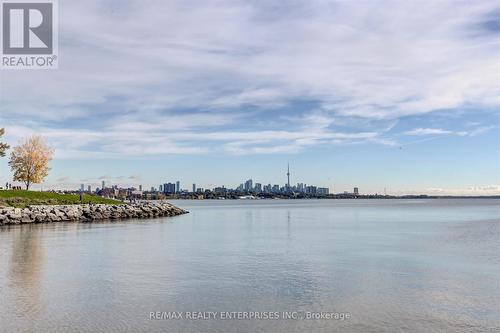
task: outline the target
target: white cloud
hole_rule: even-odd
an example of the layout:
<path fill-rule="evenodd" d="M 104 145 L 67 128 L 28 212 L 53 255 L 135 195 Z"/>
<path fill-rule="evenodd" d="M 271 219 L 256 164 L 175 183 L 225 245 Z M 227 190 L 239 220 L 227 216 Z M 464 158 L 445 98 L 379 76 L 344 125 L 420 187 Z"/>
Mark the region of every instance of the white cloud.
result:
<path fill-rule="evenodd" d="M 462 132 L 464 131 L 458 132 L 452 131 L 436 128 L 418 128 L 405 132 L 406 135 L 422 136 L 429 135 L 457 135 L 462 136 L 467 135 L 467 132 Z"/>
<path fill-rule="evenodd" d="M 483 107 L 499 107 L 498 73 L 500 68 L 498 36 L 476 30 L 482 19 L 496 8 L 491 1 L 476 1 L 472 3 L 404 1 L 367 2 L 321 1 L 271 3 L 239 1 L 142 1 L 112 2 L 90 0 L 61 3 L 61 44 L 60 69 L 56 71 L 2 71 L 0 82 L 0 121 L 8 125 L 8 135 L 13 139 L 32 131 L 41 131 L 56 145 L 58 158 L 117 157 L 133 154 L 202 154 L 219 149 L 219 140 L 223 143 L 222 150 L 231 153 L 258 153 L 295 152 L 312 145 L 353 143 L 358 141 L 396 144 L 387 134 L 387 123 L 370 130 L 363 128 L 364 119 L 393 119 L 467 105 Z M 297 117 L 304 125 L 282 130 L 272 116 L 277 109 L 286 107 L 296 100 L 312 100 L 319 105 L 306 112 L 306 116 L 298 116 L 291 109 L 288 121 Z M 418 128 L 407 135 L 465 135 L 463 131 Z M 254 115 L 232 109 L 251 104 L 265 111 Z M 331 129 L 339 123 L 339 116 L 351 119 L 351 130 Z M 249 126 L 258 123 L 259 129 Z M 265 141 L 256 143 L 255 137 Z"/>
<path fill-rule="evenodd" d="M 445 135 L 468 136 L 475 136 L 489 131 L 497 127 L 495 126 L 478 126 L 478 127 L 471 129 L 467 131 L 456 131 L 448 130 L 437 128 L 418 128 L 408 131 L 404 132 L 404 134 L 412 136 L 417 136 L 440 135 Z"/>

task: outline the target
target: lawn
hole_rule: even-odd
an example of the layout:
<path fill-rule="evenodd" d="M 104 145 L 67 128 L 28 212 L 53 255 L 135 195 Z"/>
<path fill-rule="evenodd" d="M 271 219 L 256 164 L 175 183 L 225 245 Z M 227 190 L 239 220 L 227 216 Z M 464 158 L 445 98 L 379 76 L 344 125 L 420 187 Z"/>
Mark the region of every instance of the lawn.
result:
<path fill-rule="evenodd" d="M 85 203 L 86 204 L 90 203 L 99 204 L 121 204 L 121 202 L 116 200 L 108 199 L 93 195 L 83 194 L 82 197 L 82 201 L 80 201 L 80 195 L 70 194 L 62 194 L 50 192 L 29 191 L 21 190 L 0 190 L 0 206 L 25 207 L 29 205 L 64 205 Z"/>

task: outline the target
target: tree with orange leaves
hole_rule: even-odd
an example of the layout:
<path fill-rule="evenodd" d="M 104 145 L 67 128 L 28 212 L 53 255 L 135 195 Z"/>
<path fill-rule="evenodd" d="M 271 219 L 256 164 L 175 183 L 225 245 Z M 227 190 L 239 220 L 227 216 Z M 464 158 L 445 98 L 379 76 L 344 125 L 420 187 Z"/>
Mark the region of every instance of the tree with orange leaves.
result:
<path fill-rule="evenodd" d="M 48 174 L 49 170 L 49 163 L 53 156 L 53 149 L 49 147 L 41 136 L 34 135 L 21 142 L 18 146 L 14 147 L 10 157 L 9 165 L 14 173 L 13 180 L 25 182 L 26 190 L 29 190 L 30 185 L 34 183 L 41 183 Z"/>

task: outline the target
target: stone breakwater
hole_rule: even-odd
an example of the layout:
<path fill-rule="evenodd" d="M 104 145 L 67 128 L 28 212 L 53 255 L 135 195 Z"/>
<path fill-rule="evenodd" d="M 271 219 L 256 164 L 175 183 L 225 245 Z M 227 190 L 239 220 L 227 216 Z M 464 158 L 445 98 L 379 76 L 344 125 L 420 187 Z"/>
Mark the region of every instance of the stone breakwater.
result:
<path fill-rule="evenodd" d="M 107 220 L 133 218 L 150 218 L 181 215 L 189 212 L 168 203 L 139 203 L 137 204 L 111 205 L 100 204 L 84 205 L 35 205 L 24 208 L 0 207 L 0 225 L 31 223 L 70 222 L 90 222 L 98 220 Z"/>

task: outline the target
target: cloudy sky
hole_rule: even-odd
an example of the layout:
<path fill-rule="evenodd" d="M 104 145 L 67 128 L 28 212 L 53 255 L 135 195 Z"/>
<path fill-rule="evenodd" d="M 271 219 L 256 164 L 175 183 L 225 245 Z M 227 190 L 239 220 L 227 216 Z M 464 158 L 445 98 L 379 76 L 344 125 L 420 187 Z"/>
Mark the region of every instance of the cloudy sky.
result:
<path fill-rule="evenodd" d="M 103 178 L 110 184 L 154 186 L 167 181 L 179 180 L 185 189 L 196 183 L 201 187 L 236 186 L 248 177 L 263 183 L 284 183 L 286 163 L 291 163 L 292 181 L 327 186 L 336 192 L 359 186 L 362 193 L 405 193 L 500 194 L 500 6 L 493 1 L 260 1 L 201 1 L 59 0 L 59 70 L 0 71 L 0 126 L 6 129 L 5 140 L 12 144 L 32 133 L 42 134 L 56 150 L 51 173 L 44 187 L 78 188 L 80 183 L 99 185 Z M 0 182 L 11 178 L 6 157 L 0 163 Z"/>

